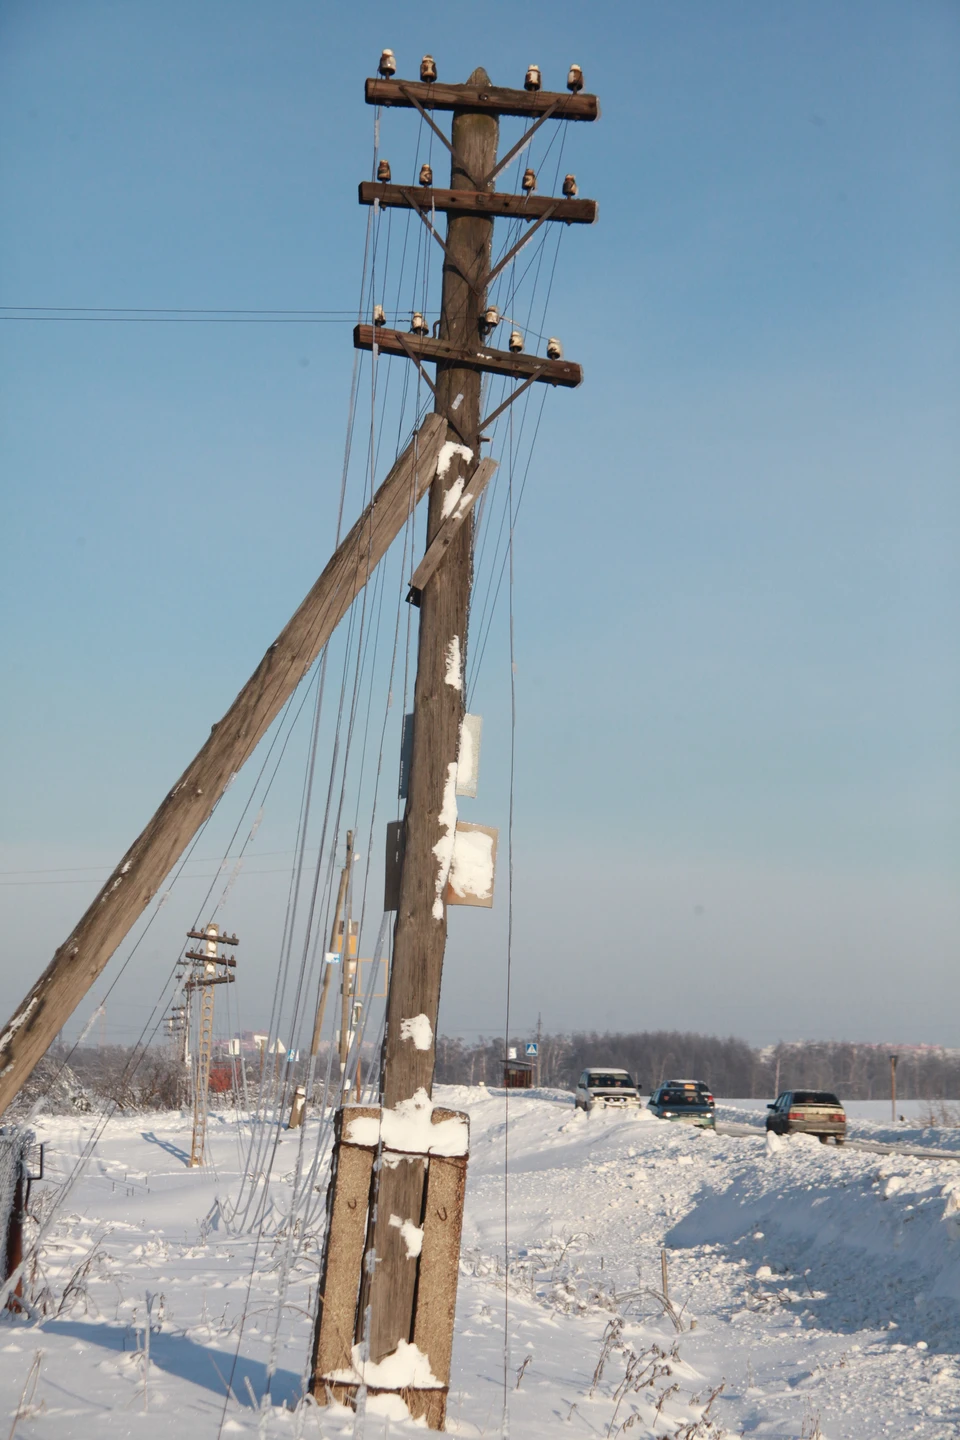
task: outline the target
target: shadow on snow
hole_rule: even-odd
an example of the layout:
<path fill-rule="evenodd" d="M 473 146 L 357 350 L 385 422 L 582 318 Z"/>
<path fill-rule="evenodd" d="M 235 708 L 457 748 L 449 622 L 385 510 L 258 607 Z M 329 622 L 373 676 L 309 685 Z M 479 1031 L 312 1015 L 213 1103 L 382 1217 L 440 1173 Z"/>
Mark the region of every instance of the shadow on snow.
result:
<path fill-rule="evenodd" d="M 216 1351 L 175 1332 L 155 1332 L 150 1335 L 150 1362 L 162 1371 L 188 1381 L 225 1397 L 227 1382 L 241 1405 L 249 1406 L 248 1381 L 258 1399 L 262 1398 L 267 1382 L 267 1368 L 264 1362 L 241 1355 L 235 1361 L 230 1351 Z M 81 1321 L 50 1319 L 39 1327 L 43 1332 L 89 1343 L 118 1354 L 131 1353 L 131 1328 Z M 291 1408 L 299 1401 L 301 1393 L 301 1377 L 290 1370 L 278 1369 L 273 1376 L 269 1394 L 274 1405 L 285 1403 Z"/>

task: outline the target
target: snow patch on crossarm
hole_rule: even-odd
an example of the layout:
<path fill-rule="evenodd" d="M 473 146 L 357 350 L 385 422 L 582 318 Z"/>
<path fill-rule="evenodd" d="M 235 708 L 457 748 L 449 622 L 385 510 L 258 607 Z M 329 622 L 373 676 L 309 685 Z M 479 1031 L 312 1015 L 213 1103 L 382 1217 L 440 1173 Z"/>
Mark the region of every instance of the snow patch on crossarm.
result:
<path fill-rule="evenodd" d="M 425 1089 L 421 1088 L 409 1099 L 400 1101 L 394 1109 L 384 1108 L 379 1115 L 361 1116 L 347 1121 L 347 1141 L 355 1145 L 375 1147 L 381 1143 L 385 1149 L 401 1153 L 452 1156 L 466 1155 L 468 1149 L 469 1133 L 466 1121 L 456 1115 L 434 1123 L 432 1118 L 434 1107 Z"/>

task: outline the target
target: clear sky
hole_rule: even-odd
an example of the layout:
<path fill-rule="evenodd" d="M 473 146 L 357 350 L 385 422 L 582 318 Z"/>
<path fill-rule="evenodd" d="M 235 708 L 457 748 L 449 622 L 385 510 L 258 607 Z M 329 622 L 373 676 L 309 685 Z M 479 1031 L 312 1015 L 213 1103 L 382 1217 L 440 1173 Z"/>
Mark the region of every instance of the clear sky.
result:
<path fill-rule="evenodd" d="M 601 122 L 568 127 L 562 164 L 601 205 L 598 226 L 565 231 L 547 310 L 547 328 L 586 369 L 582 389 L 548 394 L 516 535 L 517 745 L 513 1015 L 516 1026 L 704 1029 L 764 1042 L 810 1035 L 960 1045 L 956 1008 L 960 673 L 959 520 L 960 11 L 954 3 L 808 0 L 803 4 L 490 3 L 468 33 L 463 6 L 205 1 L 2 0 L 0 7 L 0 305 L 0 333 L 3 645 L 0 1012 L 9 1013 L 218 718 L 327 560 L 334 538 L 353 354 L 348 312 L 311 324 L 51 320 L 16 306 L 356 311 L 367 221 L 355 184 L 369 175 L 374 120 L 361 88 L 386 44 L 409 77 L 429 50 L 448 80 L 484 63 L 495 83 L 519 84 L 531 60 L 557 88 L 574 60 L 602 99 Z M 223 919 L 242 934 L 244 1023 L 262 1023 L 273 992 L 306 745 L 298 729 Z M 441 1019 L 448 1033 L 503 1028 L 506 867 L 501 864 L 497 908 L 453 917 Z M 462 814 L 506 827 L 509 720 L 505 590 L 471 701 L 486 721 L 480 795 Z M 182 880 L 109 1001 L 109 1034 L 120 1039 L 140 1028 L 207 886 Z M 383 116 L 379 153 L 411 164 L 418 121 L 401 111 Z M 214 874 L 247 792 L 201 842 L 195 875 Z M 348 488 L 348 521 L 358 512 L 363 482 L 363 445 Z M 385 763 L 393 790 L 398 706 L 392 708 Z M 327 781 L 333 737 L 322 727 L 317 769 Z"/>

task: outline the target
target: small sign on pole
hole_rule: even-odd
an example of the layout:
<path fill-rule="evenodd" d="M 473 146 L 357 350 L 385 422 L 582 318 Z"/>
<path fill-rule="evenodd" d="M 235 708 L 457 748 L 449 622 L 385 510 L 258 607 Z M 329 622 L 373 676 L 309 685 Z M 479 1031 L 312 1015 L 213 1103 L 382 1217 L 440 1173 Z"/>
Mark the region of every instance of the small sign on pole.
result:
<path fill-rule="evenodd" d="M 538 1042 L 525 1042 L 525 1056 L 532 1058 L 537 1058 L 539 1051 L 539 1047 Z"/>

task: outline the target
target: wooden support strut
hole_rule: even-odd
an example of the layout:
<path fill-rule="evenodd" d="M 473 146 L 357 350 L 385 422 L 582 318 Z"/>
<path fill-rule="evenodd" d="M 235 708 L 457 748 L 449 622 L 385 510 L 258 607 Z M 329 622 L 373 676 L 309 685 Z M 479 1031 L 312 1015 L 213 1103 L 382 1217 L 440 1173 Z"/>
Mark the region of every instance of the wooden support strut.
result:
<path fill-rule="evenodd" d="M 486 457 L 479 464 L 471 477 L 467 480 L 460 497 L 431 543 L 411 578 L 407 601 L 419 607 L 423 590 L 440 565 L 461 526 L 498 467 L 498 462 Z"/>
<path fill-rule="evenodd" d="M 360 204 L 371 206 L 376 202 L 383 208 L 410 208 L 409 191 L 414 190 L 419 207 L 442 213 L 452 213 L 482 217 L 503 217 L 534 221 L 550 211 L 552 220 L 572 224 L 594 224 L 598 217 L 598 202 L 587 199 L 569 199 L 527 194 L 449 190 L 365 181 L 358 186 L 358 199 Z"/>
<path fill-rule="evenodd" d="M 365 83 L 365 102 L 374 106 L 419 108 L 415 101 L 426 110 L 469 111 L 496 116 L 505 115 L 536 119 L 548 111 L 555 111 L 557 119 L 576 121 L 596 121 L 601 114 L 597 95 L 584 92 L 572 94 L 562 92 L 530 91 L 467 82 L 463 85 L 457 85 L 368 78 Z"/>
<path fill-rule="evenodd" d="M 234 774 L 241 768 L 312 664 L 435 477 L 440 448 L 446 438 L 447 422 L 441 415 L 430 414 L 398 460 L 309 593 L 197 755 L 111 875 L 81 919 L 0 1034 L 0 1115 L 6 1109 L 132 926 L 149 903 L 191 839 L 210 814 Z"/>
<path fill-rule="evenodd" d="M 539 356 L 487 348 L 479 341 L 469 344 L 362 324 L 354 328 L 354 346 L 358 349 L 371 350 L 375 342 L 380 355 L 399 355 L 426 361 L 436 361 L 477 371 L 523 379 L 533 378 L 544 383 L 573 389 L 583 382 L 582 366 L 566 360 L 549 360 Z"/>

